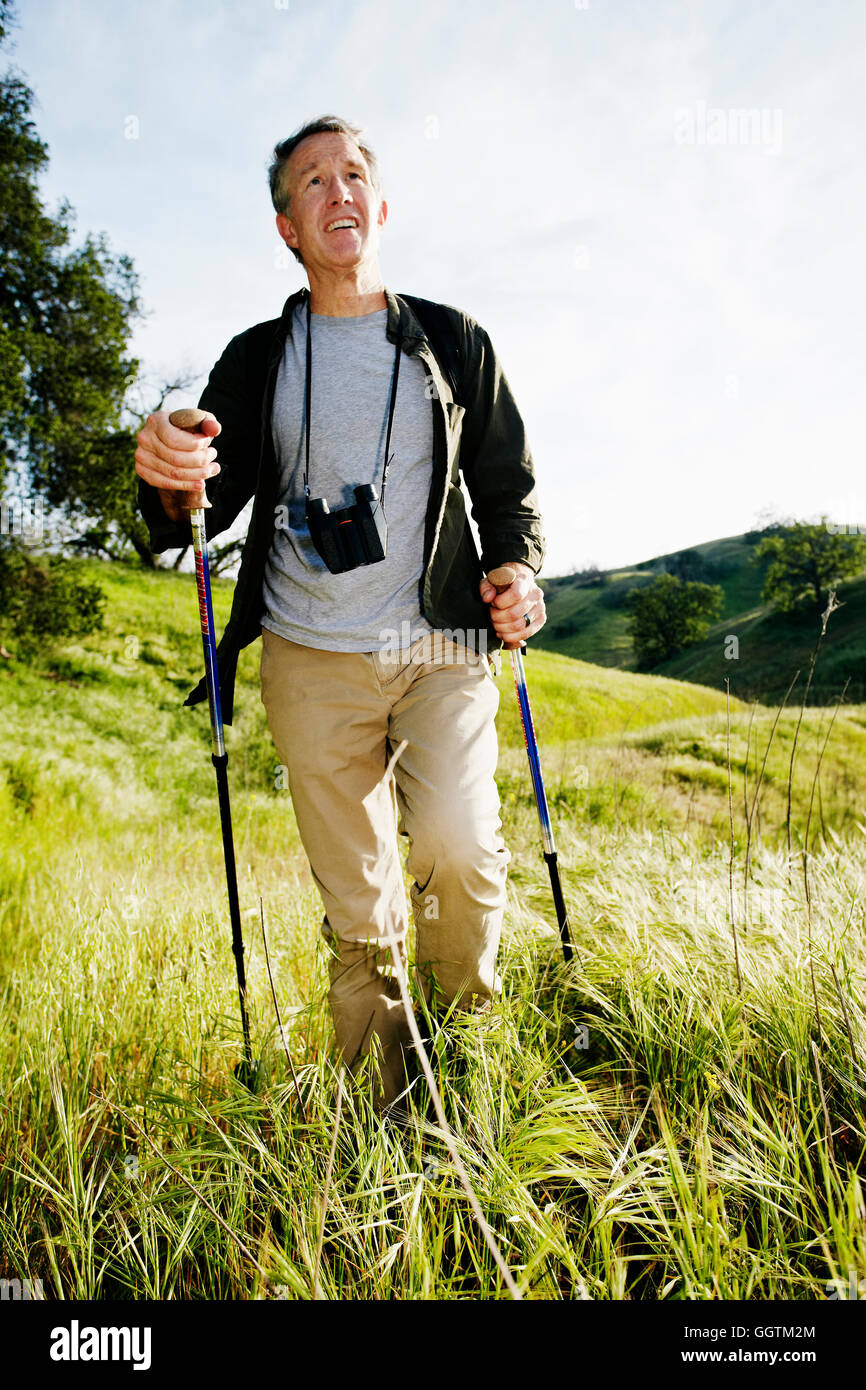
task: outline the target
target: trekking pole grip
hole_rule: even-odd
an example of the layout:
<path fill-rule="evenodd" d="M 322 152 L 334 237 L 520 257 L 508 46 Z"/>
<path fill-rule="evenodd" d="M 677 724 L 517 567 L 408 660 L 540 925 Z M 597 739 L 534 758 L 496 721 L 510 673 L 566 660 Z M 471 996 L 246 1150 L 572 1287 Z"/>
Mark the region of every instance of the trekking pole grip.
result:
<path fill-rule="evenodd" d="M 169 422 L 176 427 L 192 434 L 199 434 L 199 424 L 208 416 L 205 411 L 195 408 L 181 408 L 170 413 Z M 212 505 L 207 496 L 203 483 L 199 494 L 193 502 L 185 500 L 178 504 L 186 510 L 209 509 Z"/>
<path fill-rule="evenodd" d="M 508 566 L 501 566 L 490 571 L 487 576 L 488 581 L 496 588 L 497 593 L 504 592 L 513 583 L 516 576 L 516 572 Z"/>

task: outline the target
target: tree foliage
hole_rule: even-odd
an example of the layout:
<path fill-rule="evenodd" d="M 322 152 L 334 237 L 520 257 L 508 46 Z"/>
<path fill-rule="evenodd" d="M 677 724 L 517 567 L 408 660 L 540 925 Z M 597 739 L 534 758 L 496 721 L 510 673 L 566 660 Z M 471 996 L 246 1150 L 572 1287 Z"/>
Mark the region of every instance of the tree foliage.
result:
<path fill-rule="evenodd" d="M 125 392 L 136 376 L 137 362 L 125 352 L 133 318 L 138 312 L 136 275 L 129 257 L 113 257 L 103 238 L 87 236 L 81 245 L 72 246 L 73 213 L 66 202 L 51 214 L 42 205 L 37 181 L 49 158 L 31 120 L 32 92 L 19 77 L 9 72 L 0 79 L 0 236 L 4 249 L 0 275 L 0 466 L 22 463 L 32 484 L 46 487 L 56 505 L 76 498 L 78 475 L 98 453 L 104 439 L 120 428 Z"/>
<path fill-rule="evenodd" d="M 791 611 L 803 600 L 809 600 L 819 624 L 827 603 L 830 589 L 835 588 L 839 581 L 866 568 L 866 539 L 858 534 L 838 533 L 823 517 L 819 523 L 795 522 L 776 533 L 764 537 L 755 550 L 755 560 L 770 557 L 763 590 L 763 599 L 783 611 Z"/>
<path fill-rule="evenodd" d="M 627 624 L 641 669 L 653 667 L 703 638 L 706 634 L 712 621 L 720 612 L 723 600 L 721 586 L 695 582 L 685 582 L 666 572 L 650 583 L 632 591 L 626 600 L 629 613 Z"/>
<path fill-rule="evenodd" d="M 707 565 L 701 553 L 695 547 L 675 553 L 667 557 L 665 563 L 666 572 L 685 582 L 699 581 L 703 582 L 707 577 Z"/>
<path fill-rule="evenodd" d="M 5 640 L 17 638 L 26 645 L 32 645 L 34 640 L 82 635 L 102 628 L 105 597 L 100 587 L 82 578 L 77 564 L 68 558 L 54 555 L 32 555 L 19 541 L 7 539 L 0 548 L 0 633 Z"/>
<path fill-rule="evenodd" d="M 9 32 L 15 21 L 15 8 L 13 0 L 0 0 L 0 46 L 7 39 Z"/>
<path fill-rule="evenodd" d="M 66 201 L 50 212 L 41 201 L 38 181 L 48 162 L 48 152 L 32 121 L 33 93 L 20 75 L 11 69 L 0 77 L 0 346 L 0 634 L 24 647 L 50 638 L 80 635 L 101 626 L 104 601 L 100 588 L 82 576 L 78 565 L 58 553 L 37 553 L 32 544 L 46 541 L 41 525 L 45 503 L 58 523 L 50 549 L 56 552 L 72 531 L 95 515 L 106 529 L 119 531 L 125 506 L 132 517 L 133 476 L 131 435 L 126 426 L 125 397 L 139 366 L 126 350 L 133 318 L 138 313 L 137 284 L 131 260 L 111 254 L 104 238 L 89 236 L 73 242 L 73 212 Z M 26 544 L 8 522 L 11 515 L 30 512 L 37 502 L 40 526 Z M 0 44 L 7 38 L 15 16 L 10 0 L 0 0 Z M 112 492 L 111 480 L 122 476 L 124 485 Z"/>
<path fill-rule="evenodd" d="M 5 252 L 0 265 L 0 494 L 39 495 L 54 513 L 58 541 L 95 532 L 106 538 L 106 554 L 134 548 L 146 563 L 153 563 L 144 524 L 136 511 L 136 480 L 132 464 L 137 423 L 125 404 L 139 366 L 128 350 L 132 324 L 139 311 L 137 278 L 130 258 L 112 253 L 104 237 L 89 235 L 74 242 L 74 217 L 68 202 L 51 211 L 41 201 L 38 183 L 49 156 L 32 120 L 33 94 L 20 75 L 10 70 L 0 77 L 0 238 Z M 0 0 L 0 40 L 8 30 L 12 7 Z"/>

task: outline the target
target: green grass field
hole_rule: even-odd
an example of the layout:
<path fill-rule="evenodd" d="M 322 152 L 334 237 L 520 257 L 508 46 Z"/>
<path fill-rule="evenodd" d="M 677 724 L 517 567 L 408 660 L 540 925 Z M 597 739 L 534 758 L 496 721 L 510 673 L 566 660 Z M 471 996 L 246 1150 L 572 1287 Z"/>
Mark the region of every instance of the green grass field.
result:
<path fill-rule="evenodd" d="M 448 1020 L 432 1057 L 457 1151 L 518 1291 L 527 1299 L 819 1299 L 866 1276 L 864 950 L 866 705 L 807 709 L 791 784 L 791 857 L 786 832 L 789 765 L 799 711 L 753 707 L 696 684 L 602 668 L 533 649 L 526 662 L 578 958 L 561 962 L 509 671 L 501 673 L 501 783 L 505 834 L 513 855 L 500 969 L 505 992 L 490 1014 Z M 253 1096 L 233 1079 L 240 1034 L 206 712 L 180 708 L 201 664 L 194 582 L 189 576 L 92 565 L 108 596 L 105 631 L 26 663 L 14 658 L 0 665 L 0 889 L 3 1032 L 0 1122 L 0 1277 L 42 1278 L 47 1298 L 494 1299 L 511 1296 L 474 1217 L 439 1125 L 418 1116 L 406 1130 L 381 1129 L 365 1097 L 364 1080 L 341 1082 L 334 1066 L 318 900 L 277 770 L 257 690 L 257 647 L 244 653 L 228 750 L 258 1086 Z M 259 912 L 263 912 L 284 1033 L 305 1099 L 302 1117 L 278 1030 L 265 962 Z M 226 617 L 231 585 L 216 584 L 218 621 Z"/>

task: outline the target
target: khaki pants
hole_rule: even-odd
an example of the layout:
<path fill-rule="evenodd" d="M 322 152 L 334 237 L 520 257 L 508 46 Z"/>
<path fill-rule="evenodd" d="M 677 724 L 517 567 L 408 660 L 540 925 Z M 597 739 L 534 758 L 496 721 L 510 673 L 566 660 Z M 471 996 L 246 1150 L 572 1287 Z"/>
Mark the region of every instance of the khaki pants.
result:
<path fill-rule="evenodd" d="M 468 654 L 437 632 L 394 656 L 323 651 L 294 644 L 264 628 L 261 664 L 262 698 L 278 755 L 286 768 L 300 835 L 325 907 L 323 933 L 331 946 L 329 999 L 340 1054 L 353 1069 L 379 1038 L 377 1057 L 383 1088 L 376 1101 L 387 1105 L 405 1086 L 402 1052 L 411 1040 L 391 963 L 388 935 L 393 932 L 405 966 L 406 897 L 398 846 L 398 827 L 411 838 L 408 860 L 416 934 L 415 975 L 429 1004 L 471 1008 L 502 990 L 495 968 L 503 915 L 508 854 L 500 835 L 499 802 L 494 776 L 498 753 L 494 719 L 500 695 L 483 658 Z M 386 778 L 389 756 L 405 738 L 408 745 Z"/>

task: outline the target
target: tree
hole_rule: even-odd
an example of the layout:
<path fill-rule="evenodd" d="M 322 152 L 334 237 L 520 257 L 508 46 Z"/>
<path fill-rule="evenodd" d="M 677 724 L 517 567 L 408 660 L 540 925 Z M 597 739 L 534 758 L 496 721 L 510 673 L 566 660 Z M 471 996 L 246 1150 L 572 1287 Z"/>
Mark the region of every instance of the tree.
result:
<path fill-rule="evenodd" d="M 57 555 L 32 555 L 16 540 L 6 540 L 0 548 L 0 635 L 4 639 L 17 639 L 26 647 L 38 647 L 48 638 L 77 636 L 92 632 L 103 626 L 105 595 L 98 585 L 82 579 L 73 561 Z M 10 655 L 3 645 L 3 656 Z"/>
<path fill-rule="evenodd" d="M 140 552 L 147 551 L 146 532 L 134 510 L 133 431 L 124 403 L 139 367 L 127 350 L 132 322 L 139 312 L 137 278 L 130 258 L 113 255 L 103 237 L 86 236 L 79 245 L 72 244 L 73 212 L 65 201 L 53 214 L 43 206 L 37 183 L 49 157 L 30 116 L 34 96 L 22 78 L 10 70 L 0 78 L 0 238 L 5 252 L 0 267 L 0 495 L 13 487 L 24 496 L 37 492 L 70 523 L 81 528 L 94 520 L 122 535 Z M 6 35 L 12 7 L 0 0 L 0 40 Z"/>
<path fill-rule="evenodd" d="M 680 551 L 665 558 L 665 568 L 666 572 L 685 582 L 703 580 L 706 576 L 706 564 L 703 557 L 698 550 L 694 549 Z"/>
<path fill-rule="evenodd" d="M 840 580 L 866 568 L 866 540 L 860 535 L 837 534 L 823 516 L 820 523 L 794 522 L 776 534 L 765 536 L 755 550 L 755 559 L 770 558 L 762 595 L 765 602 L 773 604 L 782 611 L 791 611 L 804 599 L 809 599 L 819 626 L 827 603 L 829 590 L 836 587 Z"/>
<path fill-rule="evenodd" d="M 685 582 L 669 574 L 662 574 L 651 583 L 634 590 L 628 595 L 627 604 L 629 611 L 627 625 L 641 669 L 647 669 L 668 659 L 705 636 L 713 619 L 721 611 L 723 592 L 720 586 L 694 582 Z"/>
<path fill-rule="evenodd" d="M 139 366 L 126 352 L 132 318 L 138 313 L 137 282 L 130 259 L 112 256 L 103 238 L 86 237 L 78 246 L 72 243 L 73 214 L 67 202 L 50 214 L 40 199 L 38 181 L 49 157 L 31 118 L 33 94 L 22 78 L 11 70 L 0 76 L 0 238 L 4 253 L 0 265 L 0 631 L 26 645 L 42 645 L 46 638 L 84 634 L 101 626 L 104 597 L 69 558 L 33 549 L 43 543 L 43 501 L 61 518 L 53 549 L 62 548 L 65 527 L 93 515 L 109 526 L 117 523 L 132 491 L 131 440 L 125 425 L 124 400 Z M 15 14 L 10 0 L 0 0 L 0 43 L 6 40 Z M 38 519 L 35 528 L 20 524 L 22 514 Z M 112 471 L 127 486 L 111 488 Z"/>
<path fill-rule="evenodd" d="M 4 42 L 8 36 L 9 30 L 15 18 L 14 5 L 13 0 L 0 0 L 0 45 Z"/>
<path fill-rule="evenodd" d="M 596 563 L 592 562 L 582 569 L 573 568 L 567 576 L 571 584 L 575 587 L 603 587 L 608 581 L 608 572 L 601 571 Z"/>

